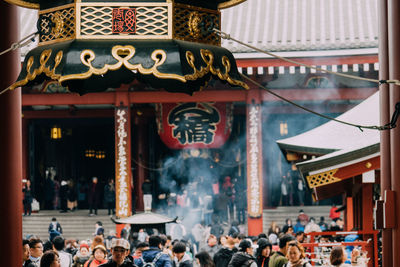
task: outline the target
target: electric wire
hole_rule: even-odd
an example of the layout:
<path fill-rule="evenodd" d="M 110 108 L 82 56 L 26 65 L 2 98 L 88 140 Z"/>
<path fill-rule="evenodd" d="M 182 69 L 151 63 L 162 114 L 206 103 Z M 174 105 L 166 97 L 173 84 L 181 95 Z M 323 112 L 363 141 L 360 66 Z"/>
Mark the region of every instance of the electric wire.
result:
<path fill-rule="evenodd" d="M 28 35 L 17 42 L 12 44 L 9 48 L 5 50 L 0 52 L 0 56 L 1 56 L 9 52 L 25 46 L 29 44 L 30 43 L 35 41 L 35 39 L 39 33 L 40 32 L 36 32 Z M 10 86 L 0 91 L 0 96 L 11 89 L 11 86 Z"/>
<path fill-rule="evenodd" d="M 398 80 L 380 80 L 362 77 L 341 73 L 330 71 L 329 70 L 320 68 L 300 62 L 283 57 L 261 49 L 251 45 L 243 42 L 230 36 L 230 35 L 217 29 L 212 29 L 222 38 L 227 40 L 231 40 L 249 48 L 253 49 L 258 52 L 263 53 L 275 58 L 294 64 L 306 67 L 306 68 L 313 69 L 317 71 L 328 73 L 333 75 L 345 77 L 347 78 L 361 80 L 375 83 L 380 84 L 393 84 L 400 85 L 400 81 Z"/>
<path fill-rule="evenodd" d="M 392 83 L 400 86 L 400 81 L 396 80 L 379 80 L 361 77 L 357 76 L 334 72 L 316 67 L 292 60 L 285 58 L 263 50 L 253 46 L 231 37 L 230 35 L 217 29 L 212 29 L 223 38 L 233 41 L 257 51 L 271 56 L 294 64 L 303 66 L 307 68 L 314 69 L 323 72 L 329 73 L 335 75 L 346 77 L 346 78 L 362 80 L 376 83 L 380 84 L 387 83 Z M 278 98 L 288 103 L 306 111 L 313 114 L 329 120 L 336 121 L 336 122 L 355 127 L 362 131 L 364 129 L 379 130 L 379 131 L 392 129 L 396 127 L 392 122 L 382 126 L 376 126 L 360 125 L 340 120 L 317 112 L 298 104 L 283 97 L 243 74 L 240 74 L 243 78 Z"/>

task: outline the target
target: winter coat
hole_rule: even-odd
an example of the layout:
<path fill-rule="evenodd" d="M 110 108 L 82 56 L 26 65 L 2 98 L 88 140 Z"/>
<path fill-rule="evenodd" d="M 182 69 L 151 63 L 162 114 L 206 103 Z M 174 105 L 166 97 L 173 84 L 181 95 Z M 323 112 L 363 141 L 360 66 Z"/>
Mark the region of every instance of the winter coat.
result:
<path fill-rule="evenodd" d="M 118 267 L 137 267 L 129 258 L 125 258 L 125 260 L 122 265 L 119 265 Z M 117 267 L 117 265 L 117 263 L 111 259 L 108 262 L 100 265 L 98 266 L 102 267 Z"/>
<path fill-rule="evenodd" d="M 281 267 L 288 262 L 288 259 L 279 251 L 276 252 L 271 255 L 270 258 L 268 266 L 271 267 Z"/>
<path fill-rule="evenodd" d="M 257 267 L 257 264 L 254 257 L 244 252 L 240 251 L 240 252 L 235 253 L 232 258 L 228 265 L 228 267 Z"/>
<path fill-rule="evenodd" d="M 220 248 L 218 245 L 216 245 L 212 247 L 210 247 L 207 243 L 207 245 L 203 247 L 202 251 L 206 251 L 210 256 L 212 259 L 216 253 L 217 253 Z"/>
<path fill-rule="evenodd" d="M 73 258 L 74 262 L 73 267 L 83 267 L 86 261 L 88 261 L 90 257 L 90 255 L 83 256 L 79 254 L 81 253 L 78 251 L 76 255 Z"/>
<path fill-rule="evenodd" d="M 135 264 L 140 267 L 144 265 L 143 259 L 146 262 L 152 262 L 158 253 L 162 252 L 161 250 L 155 247 L 150 247 L 150 249 L 142 251 L 142 258 L 136 259 L 135 260 Z M 156 261 L 155 266 L 158 267 L 172 267 L 172 263 L 170 258 L 169 255 L 163 253 L 160 258 Z"/>
<path fill-rule="evenodd" d="M 176 257 L 173 262 L 173 267 L 193 267 L 192 262 L 192 261 L 189 255 L 185 253 L 183 257 L 179 263 Z"/>
<path fill-rule="evenodd" d="M 218 252 L 214 255 L 213 259 L 215 266 L 222 267 L 227 267 L 232 257 L 237 250 L 236 248 L 232 249 L 232 250 L 228 248 L 224 247 L 217 251 Z"/>
<path fill-rule="evenodd" d="M 115 189 L 113 185 L 107 184 L 104 188 L 104 202 L 107 203 L 114 203 L 115 201 Z"/>
<path fill-rule="evenodd" d="M 109 262 L 105 259 L 102 261 L 101 262 L 96 259 L 93 258 L 87 261 L 86 262 L 84 265 L 84 267 L 94 267 L 101 266 L 99 265 Z"/>

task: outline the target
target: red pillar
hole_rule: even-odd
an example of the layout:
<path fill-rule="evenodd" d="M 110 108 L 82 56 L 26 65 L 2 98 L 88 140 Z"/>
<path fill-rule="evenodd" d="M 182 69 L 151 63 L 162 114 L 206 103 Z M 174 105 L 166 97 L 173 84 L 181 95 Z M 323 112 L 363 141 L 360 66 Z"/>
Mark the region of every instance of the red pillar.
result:
<path fill-rule="evenodd" d="M 363 183 L 362 186 L 362 207 L 361 205 L 362 211 L 362 218 L 361 216 L 362 224 L 362 229 L 365 230 L 369 231 L 373 230 L 373 184 L 369 183 Z"/>
<path fill-rule="evenodd" d="M 131 120 L 129 102 L 128 92 L 119 92 L 116 94 L 115 111 L 115 171 L 116 205 L 116 216 L 122 218 L 132 216 L 132 206 L 131 189 L 132 185 L 131 162 Z M 122 91 L 125 87 L 121 87 Z"/>
<path fill-rule="evenodd" d="M 346 197 L 346 209 L 345 226 L 345 231 L 351 231 L 354 227 L 354 215 L 353 198 L 351 197 Z"/>
<path fill-rule="evenodd" d="M 263 183 L 263 165 L 262 132 L 262 110 L 261 95 L 259 90 L 251 90 L 247 92 L 246 109 L 246 129 L 247 137 L 246 135 L 247 163 L 247 188 L 248 210 L 248 236 L 256 236 L 263 232 L 263 189 L 262 191 Z"/>
<path fill-rule="evenodd" d="M 2 225 L 0 228 L 0 235 L 4 241 L 0 243 L 0 253 L 2 260 L 1 266 L 22 266 L 22 185 L 21 181 L 22 177 L 22 154 L 21 131 L 21 90 L 19 88 L 14 91 L 10 91 L 0 95 L 0 145 L 1 149 L 0 158 L 1 192 L 0 197 L 0 214 L 2 214 Z M 0 45 L 0 51 L 7 49 L 13 43 L 19 40 L 18 14 L 16 6 L 12 6 L 4 1 L 0 1 L 0 34 L 1 38 Z M 19 53 L 15 51 L 1 56 L 2 68 L 1 66 L 0 90 L 2 91 L 15 81 L 19 72 L 21 61 Z"/>
<path fill-rule="evenodd" d="M 400 194 L 400 146 L 400 126 L 390 131 L 390 146 L 391 150 L 390 153 L 391 173 L 391 187 L 395 194 L 392 207 L 394 207 L 394 214 L 391 214 L 395 220 L 395 224 L 392 230 L 392 244 L 393 266 L 400 266 L 400 235 L 398 217 L 400 214 L 400 204 L 399 200 Z M 400 21 L 399 13 L 400 11 L 400 4 L 398 0 L 389 0 L 388 3 L 388 48 L 389 70 L 389 79 L 395 79 L 400 80 Z M 400 102 L 400 86 L 392 84 L 390 86 L 390 112 L 392 115 L 397 102 Z M 396 122 L 399 125 L 399 121 Z"/>
<path fill-rule="evenodd" d="M 144 211 L 144 205 L 143 198 L 142 185 L 147 177 L 148 173 L 144 167 L 147 163 L 147 149 L 146 149 L 148 141 L 146 131 L 146 127 L 145 119 L 137 115 L 136 114 L 134 123 L 136 127 L 134 141 L 135 139 L 136 150 L 134 158 L 135 160 L 134 164 L 135 168 L 135 176 L 134 183 L 136 203 L 136 209 L 139 211 Z"/>
<path fill-rule="evenodd" d="M 380 80 L 385 80 L 389 79 L 388 52 L 388 17 L 387 0 L 379 1 L 379 66 L 380 64 L 379 77 Z M 390 155 L 390 131 L 381 131 L 380 146 L 380 154 L 381 152 L 380 163 L 381 167 L 380 172 L 381 196 L 383 199 L 385 190 L 391 190 Z M 382 231 L 382 267 L 389 267 L 393 266 L 392 257 L 392 230 L 383 228 Z M 389 97 L 389 86 L 383 83 L 380 87 L 380 125 L 384 125 L 390 122 Z"/>

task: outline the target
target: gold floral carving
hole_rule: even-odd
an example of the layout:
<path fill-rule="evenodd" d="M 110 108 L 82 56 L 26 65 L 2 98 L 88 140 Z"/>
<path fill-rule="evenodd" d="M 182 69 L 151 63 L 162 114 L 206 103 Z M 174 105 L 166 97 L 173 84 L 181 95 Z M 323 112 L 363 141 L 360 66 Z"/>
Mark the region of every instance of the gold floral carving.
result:
<path fill-rule="evenodd" d="M 162 65 L 163 65 L 167 57 L 166 51 L 160 49 L 154 50 L 151 56 L 152 60 L 154 61 L 154 65 L 150 68 L 145 68 L 140 64 L 132 64 L 128 61 L 135 55 L 135 48 L 130 45 L 123 46 L 117 45 L 112 48 L 112 55 L 117 61 L 117 63 L 110 65 L 106 64 L 101 68 L 96 68 L 92 66 L 92 62 L 95 58 L 95 53 L 91 50 L 87 49 L 81 52 L 80 58 L 82 63 L 90 69 L 84 73 L 64 76 L 60 78 L 60 82 L 73 79 L 84 79 L 89 77 L 93 75 L 102 75 L 106 73 L 110 70 L 111 71 L 117 70 L 124 66 L 131 71 L 135 70 L 142 74 L 152 74 L 157 77 L 161 79 L 174 79 L 178 80 L 182 82 L 186 82 L 185 77 L 175 74 L 171 74 L 163 73 L 159 72 L 157 68 Z"/>
<path fill-rule="evenodd" d="M 46 65 L 52 53 L 52 50 L 48 49 L 42 52 L 40 56 L 39 63 L 40 61 L 40 66 L 31 72 L 31 69 L 33 65 L 34 61 L 34 57 L 32 56 L 29 58 L 27 63 L 26 68 L 27 73 L 24 79 L 17 82 L 11 85 L 10 88 L 12 90 L 16 88 L 24 85 L 33 80 L 39 75 L 43 73 L 44 74 L 54 80 L 59 80 L 61 76 L 61 75 L 55 73 L 56 68 L 57 68 L 61 61 L 63 57 L 63 51 L 59 51 L 56 55 L 54 61 L 54 65 L 52 69 L 51 67 Z"/>
<path fill-rule="evenodd" d="M 213 67 L 214 59 L 214 54 L 210 51 L 205 49 L 201 49 L 200 52 L 203 62 L 206 63 L 206 67 L 201 66 L 199 70 L 195 67 L 195 57 L 191 51 L 186 51 L 186 58 L 189 65 L 194 70 L 193 74 L 185 75 L 185 79 L 190 80 L 196 80 L 203 77 L 209 73 L 213 73 L 211 74 L 216 75 L 220 78 L 218 79 L 224 80 L 233 85 L 241 86 L 246 89 L 250 89 L 247 84 L 239 80 L 232 79 L 229 74 L 231 68 L 231 64 L 227 56 L 222 56 L 222 64 L 225 68 L 225 72 L 223 72 L 218 68 Z"/>
<path fill-rule="evenodd" d="M 199 26 L 201 22 L 201 18 L 199 12 L 195 11 L 193 12 L 191 12 L 189 16 L 188 26 L 190 35 L 191 35 L 196 39 L 200 37 L 201 31 L 199 27 Z"/>
<path fill-rule="evenodd" d="M 56 12 L 55 12 L 53 16 L 52 21 L 54 24 L 53 33 L 56 39 L 57 38 L 62 34 L 62 33 L 64 29 L 64 21 L 63 21 L 61 13 L 58 11 Z"/>

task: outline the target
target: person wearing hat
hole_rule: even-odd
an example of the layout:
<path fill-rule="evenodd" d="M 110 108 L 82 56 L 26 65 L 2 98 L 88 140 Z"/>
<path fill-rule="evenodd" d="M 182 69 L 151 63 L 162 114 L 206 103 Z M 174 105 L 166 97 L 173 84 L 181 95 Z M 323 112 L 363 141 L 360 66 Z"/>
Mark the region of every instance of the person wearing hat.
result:
<path fill-rule="evenodd" d="M 268 267 L 269 259 L 271 254 L 272 248 L 272 244 L 265 238 L 260 238 L 257 243 L 258 247 L 255 255 L 258 267 Z"/>
<path fill-rule="evenodd" d="M 244 266 L 251 267 L 257 267 L 256 259 L 252 256 L 253 252 L 252 242 L 246 239 L 243 239 L 239 244 L 239 251 L 234 254 L 231 260 L 228 265 L 228 267 L 240 267 Z"/>
<path fill-rule="evenodd" d="M 103 245 L 99 244 L 100 245 L 95 246 L 92 252 L 92 256 L 84 265 L 84 267 L 96 267 L 102 264 L 107 263 L 107 261 L 106 257 L 107 253 L 106 249 Z"/>
<path fill-rule="evenodd" d="M 79 249 L 79 250 L 73 258 L 74 262 L 73 267 L 83 267 L 86 261 L 88 261 L 90 257 L 89 250 L 89 245 L 86 243 L 81 243 Z"/>
<path fill-rule="evenodd" d="M 112 240 L 111 251 L 112 256 L 110 260 L 109 261 L 99 266 L 103 267 L 137 267 L 130 259 L 128 256 L 130 251 L 130 245 L 128 241 L 124 239 L 118 239 L 116 238 Z"/>

